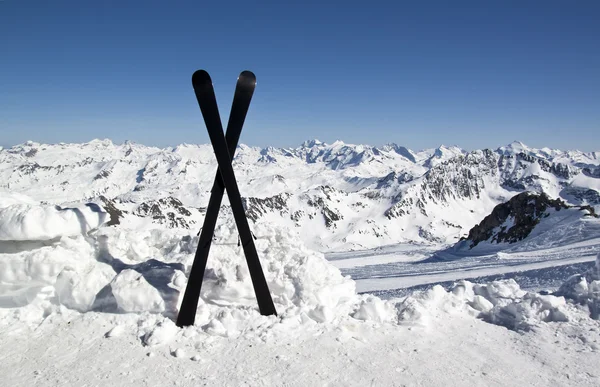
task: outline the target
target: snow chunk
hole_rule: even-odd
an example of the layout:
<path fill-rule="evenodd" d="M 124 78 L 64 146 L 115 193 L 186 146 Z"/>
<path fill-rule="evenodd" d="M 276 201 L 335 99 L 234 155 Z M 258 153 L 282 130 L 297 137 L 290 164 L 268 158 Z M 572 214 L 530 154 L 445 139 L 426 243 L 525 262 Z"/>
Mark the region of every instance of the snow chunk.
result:
<path fill-rule="evenodd" d="M 121 336 L 125 331 L 125 329 L 123 325 L 116 325 L 116 326 L 106 333 L 105 336 L 106 338 L 117 337 Z"/>
<path fill-rule="evenodd" d="M 43 292 L 43 288 L 49 286 L 54 289 L 57 297 L 57 302 L 68 307 L 82 311 L 86 310 L 86 305 L 93 301 L 96 292 L 111 280 L 114 275 L 113 271 L 96 261 L 94 248 L 82 235 L 75 237 L 66 237 L 54 242 L 44 241 L 9 241 L 0 243 L 0 305 L 7 307 L 19 307 L 29 304 L 39 294 Z"/>
<path fill-rule="evenodd" d="M 576 274 L 571 276 L 561 285 L 559 289 L 556 293 L 561 295 L 567 298 L 574 300 L 578 302 L 583 302 L 587 298 L 589 289 L 587 280 L 585 275 L 581 274 Z"/>
<path fill-rule="evenodd" d="M 387 301 L 385 301 L 373 296 L 367 296 L 359 306 L 358 310 L 353 315 L 354 318 L 361 320 L 368 320 L 378 322 L 393 322 L 395 315 L 395 309 L 393 304 Z"/>
<path fill-rule="evenodd" d="M 170 320 L 166 319 L 161 321 L 154 326 L 153 329 L 148 332 L 144 335 L 142 340 L 145 345 L 150 346 L 155 346 L 164 344 L 170 342 L 175 336 L 179 330 L 175 324 Z"/>
<path fill-rule="evenodd" d="M 84 234 L 99 227 L 109 220 L 108 214 L 99 206 L 93 203 L 67 208 L 57 206 L 22 204 L 14 204 L 0 209 L 0 241 L 48 240 L 63 236 L 72 236 L 80 234 Z"/>
<path fill-rule="evenodd" d="M 491 302 L 484 297 L 479 295 L 475 295 L 473 298 L 473 301 L 469 302 L 469 306 L 470 306 L 476 310 L 486 313 L 490 311 L 494 306 Z"/>
<path fill-rule="evenodd" d="M 54 285 L 58 301 L 63 305 L 67 307 L 81 312 L 85 312 L 91 309 L 98 293 L 114 276 L 114 271 L 108 265 L 88 264 L 83 270 L 79 270 L 75 267 L 71 266 L 66 266 L 58 275 Z"/>
<path fill-rule="evenodd" d="M 342 316 L 349 316 L 361 298 L 355 293 L 355 283 L 348 277 L 342 276 L 339 270 L 327 262 L 321 253 L 307 249 L 298 238 L 288 230 L 265 224 L 256 224 L 255 233 L 258 237 L 256 244 L 262 267 L 271 292 L 276 309 L 280 315 L 289 318 L 303 314 L 318 322 L 330 322 Z M 210 329 L 214 332 L 224 333 L 220 325 L 235 326 L 227 320 L 240 318 L 245 319 L 256 312 L 256 300 L 252 284 L 243 253 L 234 243 L 217 245 L 212 249 L 202 289 L 202 298 L 208 305 L 199 308 L 199 316 L 205 316 L 201 323 L 211 322 Z M 236 229 L 230 225 L 217 230 L 224 240 L 236 238 Z M 236 312 L 229 314 L 214 308 L 214 305 L 225 307 L 245 307 Z M 237 325 L 236 330 L 242 328 Z"/>
<path fill-rule="evenodd" d="M 430 325 L 433 319 L 447 314 L 465 311 L 469 312 L 468 306 L 465 297 L 473 294 L 471 282 L 466 281 L 461 281 L 459 284 L 460 288 L 453 292 L 446 292 L 442 286 L 436 285 L 432 288 L 426 291 L 419 291 L 408 296 L 396 305 L 399 323 L 404 323 L 420 325 L 426 327 Z"/>
<path fill-rule="evenodd" d="M 147 311 L 155 313 L 159 313 L 165 311 L 165 303 L 157 289 L 149 284 L 139 272 L 131 269 L 127 269 L 122 271 L 115 277 L 111 283 L 112 292 L 116 300 L 119 310 L 123 312 L 140 312 Z"/>
<path fill-rule="evenodd" d="M 150 314 L 160 313 L 173 318 L 176 314 L 187 281 L 185 275 L 193 261 L 198 238 L 178 230 L 153 229 L 142 231 L 119 228 L 103 228 L 98 233 L 88 236 L 63 237 L 56 241 L 4 241 L 4 250 L 0 255 L 0 282 L 7 285 L 0 288 L 0 303 L 7 307 L 23 307 L 31 303 L 44 288 L 53 290 L 52 304 L 61 307 L 65 307 L 82 312 L 139 313 L 141 319 L 149 319 L 141 335 L 150 344 L 161 341 L 161 329 L 154 331 L 160 316 L 149 318 Z M 306 248 L 297 236 L 290 231 L 267 224 L 254 224 L 254 232 L 258 238 L 255 242 L 263 271 L 271 292 L 278 316 L 260 316 L 252 283 L 243 251 L 236 243 L 237 231 L 233 224 L 223 224 L 215 232 L 219 239 L 213 243 L 196 315 L 196 328 L 209 334 L 230 337 L 241 335 L 263 337 L 267 331 L 288 332 L 302 325 L 312 326 L 317 323 L 338 324 L 341 320 L 354 318 L 379 322 L 395 322 L 397 313 L 392 304 L 370 296 L 356 295 L 354 280 L 344 276 L 319 253 Z"/>
<path fill-rule="evenodd" d="M 551 295 L 541 295 L 533 293 L 527 293 L 520 301 L 513 301 L 505 305 L 497 305 L 483 317 L 496 325 L 501 325 L 513 330 L 529 330 L 539 322 L 551 322 L 568 321 L 567 313 L 563 309 L 566 303 L 564 298 Z"/>
<path fill-rule="evenodd" d="M 494 305 L 497 305 L 509 301 L 518 300 L 524 296 L 527 293 L 521 289 L 517 282 L 512 279 L 504 281 L 494 281 L 488 284 L 482 285 L 473 285 L 473 291 L 475 295 L 480 295 Z"/>
<path fill-rule="evenodd" d="M 589 271 L 583 274 L 576 274 L 570 277 L 564 282 L 556 293 L 558 295 L 575 301 L 583 305 L 587 304 L 590 311 L 590 317 L 596 320 L 600 320 L 600 252 L 596 259 L 595 266 L 590 269 Z"/>

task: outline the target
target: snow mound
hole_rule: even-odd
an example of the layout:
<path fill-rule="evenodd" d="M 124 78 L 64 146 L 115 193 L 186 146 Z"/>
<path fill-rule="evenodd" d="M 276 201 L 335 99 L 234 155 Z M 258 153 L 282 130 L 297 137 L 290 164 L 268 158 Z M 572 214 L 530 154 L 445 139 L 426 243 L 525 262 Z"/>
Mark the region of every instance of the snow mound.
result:
<path fill-rule="evenodd" d="M 120 311 L 127 312 L 142 312 L 147 311 L 157 313 L 165 311 L 165 303 L 157 289 L 153 287 L 144 279 L 143 275 L 136 271 L 131 269 L 126 269 L 119 273 L 110 284 L 112 292 L 114 296 Z"/>
<path fill-rule="evenodd" d="M 287 230 L 273 227 L 263 224 L 255 229 L 255 233 L 259 238 L 256 243 L 263 270 L 279 314 L 283 316 L 305 314 L 318 321 L 330 321 L 340 314 L 349 314 L 356 300 L 355 283 L 348 277 L 343 277 L 338 269 L 329 264 L 321 254 L 306 248 L 297 237 Z M 212 258 L 203 286 L 203 299 L 206 304 L 241 306 L 254 306 L 256 302 L 248 269 L 240 248 L 233 244 L 224 244 L 216 247 L 216 257 Z M 236 237 L 235 228 L 220 229 L 221 238 L 234 241 Z"/>
<path fill-rule="evenodd" d="M 58 206 L 43 205 L 37 204 L 23 195 L 0 193 L 0 241 L 20 241 L 49 240 L 64 236 L 72 236 L 80 234 L 85 234 L 91 230 L 96 229 L 109 220 L 108 213 L 96 204 L 92 203 L 83 204 L 68 208 L 62 208 Z"/>
<path fill-rule="evenodd" d="M 587 272 L 583 274 L 576 274 L 568 278 L 559 289 L 556 293 L 567 298 L 584 305 L 588 305 L 590 312 L 590 317 L 596 320 L 600 320 L 600 252 L 596 259 L 595 266 Z"/>
<path fill-rule="evenodd" d="M 191 266 L 198 238 L 179 230 L 154 229 L 137 231 L 105 226 L 92 235 L 78 235 L 51 241 L 9 242 L 11 247 L 0 251 L 0 304 L 8 308 L 34 308 L 43 299 L 46 310 L 38 310 L 37 316 L 47 315 L 48 302 L 55 308 L 65 308 L 79 312 L 135 313 L 145 320 L 152 314 L 163 317 L 148 325 L 139 337 L 147 337 L 146 344 L 153 345 L 167 319 L 175 319 L 187 280 L 185 274 Z M 237 246 L 237 231 L 232 225 L 222 225 L 217 229 L 208 262 L 198 307 L 195 327 L 209 334 L 230 337 L 246 334 L 259 336 L 278 331 L 288 332 L 296 327 L 321 323 L 336 324 L 343 319 L 352 318 L 382 323 L 396 321 L 396 313 L 392 303 L 372 297 L 356 294 L 354 281 L 344 276 L 319 253 L 306 248 L 299 239 L 288 230 L 258 223 L 253 229 L 258 238 L 255 243 L 278 315 L 266 317 L 260 315 L 242 247 Z"/>
<path fill-rule="evenodd" d="M 416 292 L 400 301 L 397 305 L 399 323 L 414 323 L 425 326 L 429 326 L 432 320 L 451 314 L 463 314 L 478 317 L 492 324 L 503 326 L 511 330 L 528 331 L 542 322 L 551 322 L 568 321 L 570 312 L 565 298 L 552 295 L 544 295 L 523 291 L 513 279 L 496 281 L 486 284 L 477 284 L 467 281 L 459 281 L 448 291 L 438 284 L 428 291 Z"/>

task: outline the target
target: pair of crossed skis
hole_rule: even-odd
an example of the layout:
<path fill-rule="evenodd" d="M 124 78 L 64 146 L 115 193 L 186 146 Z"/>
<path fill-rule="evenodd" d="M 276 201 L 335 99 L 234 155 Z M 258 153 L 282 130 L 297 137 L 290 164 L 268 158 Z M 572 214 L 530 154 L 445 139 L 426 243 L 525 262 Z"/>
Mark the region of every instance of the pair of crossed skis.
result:
<path fill-rule="evenodd" d="M 217 160 L 218 166 L 198 245 L 176 324 L 181 327 L 194 324 L 205 269 L 223 195 L 226 189 L 243 248 L 261 315 L 277 315 L 258 256 L 251 231 L 248 224 L 232 165 L 233 158 L 256 84 L 256 77 L 251 71 L 243 71 L 238 78 L 231 110 L 225 136 L 223 130 L 211 78 L 205 70 L 197 70 L 192 77 L 192 83 L 199 106 L 202 113 Z"/>

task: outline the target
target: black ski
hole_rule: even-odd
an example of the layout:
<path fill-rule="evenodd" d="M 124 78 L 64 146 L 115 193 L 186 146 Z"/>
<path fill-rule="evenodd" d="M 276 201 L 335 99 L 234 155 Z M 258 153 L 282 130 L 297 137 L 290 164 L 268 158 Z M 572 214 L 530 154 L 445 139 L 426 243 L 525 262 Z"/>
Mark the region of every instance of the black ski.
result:
<path fill-rule="evenodd" d="M 199 241 L 181 306 L 177 320 L 177 326 L 186 326 L 194 324 L 196 311 L 200 295 L 203 278 L 207 262 L 212 240 L 225 187 L 219 170 L 217 170 L 205 216 Z M 226 137 L 227 144 L 232 161 L 255 87 L 256 81 L 255 75 L 249 71 L 243 71 L 238 78 L 227 128 Z"/>
<path fill-rule="evenodd" d="M 192 81 L 195 92 L 217 159 L 219 166 L 211 192 L 210 198 L 196 253 L 177 320 L 177 326 L 193 325 L 201 289 L 202 282 L 214 231 L 223 194 L 226 187 L 237 226 L 243 243 L 243 247 L 260 310 L 262 315 L 276 315 L 276 313 L 252 238 L 231 164 L 255 87 L 256 79 L 252 72 L 244 71 L 239 75 L 225 138 L 223 136 L 222 126 L 215 97 L 211 79 L 206 71 L 200 70 L 193 74 Z"/>

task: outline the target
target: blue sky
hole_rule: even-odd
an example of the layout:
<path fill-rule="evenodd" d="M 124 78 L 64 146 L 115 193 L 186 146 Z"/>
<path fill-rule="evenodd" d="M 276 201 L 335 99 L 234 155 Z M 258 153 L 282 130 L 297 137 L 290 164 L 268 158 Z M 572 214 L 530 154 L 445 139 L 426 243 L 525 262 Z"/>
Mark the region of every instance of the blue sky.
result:
<path fill-rule="evenodd" d="M 258 84 L 241 140 L 248 145 L 296 146 L 306 139 L 380 145 L 391 141 L 416 150 L 446 144 L 470 149 L 501 146 L 517 139 L 531 146 L 600 151 L 600 1 L 382 1 L 304 2 L 300 3 L 235 1 L 84 1 L 4 0 L 0 2 L 0 145 L 8 146 L 28 140 L 43 142 L 79 142 L 101 137 L 161 146 L 209 142 L 190 83 L 192 71 L 204 67 L 213 78 L 223 121 L 227 120 L 237 73 L 248 68 L 257 74 Z"/>

